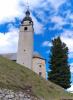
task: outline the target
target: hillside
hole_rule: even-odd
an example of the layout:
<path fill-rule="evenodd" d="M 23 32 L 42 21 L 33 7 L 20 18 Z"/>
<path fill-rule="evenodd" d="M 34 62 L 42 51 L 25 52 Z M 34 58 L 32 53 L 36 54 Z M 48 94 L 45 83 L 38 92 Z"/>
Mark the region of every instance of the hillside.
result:
<path fill-rule="evenodd" d="M 0 57 L 0 88 L 5 88 L 15 90 L 13 91 L 17 91 L 19 90 L 24 91 L 24 88 L 28 87 L 26 86 L 31 87 L 32 93 L 33 94 L 38 97 L 44 97 L 45 99 L 46 100 L 60 100 L 62 98 L 68 99 L 69 97 L 69 99 L 73 98 L 73 95 L 68 93 L 64 91 L 64 89 L 54 84 L 49 81 L 44 80 L 46 79 L 41 78 L 36 74 L 30 70 L 24 67 L 19 65 L 20 64 L 17 64 L 14 62 L 2 57 Z"/>

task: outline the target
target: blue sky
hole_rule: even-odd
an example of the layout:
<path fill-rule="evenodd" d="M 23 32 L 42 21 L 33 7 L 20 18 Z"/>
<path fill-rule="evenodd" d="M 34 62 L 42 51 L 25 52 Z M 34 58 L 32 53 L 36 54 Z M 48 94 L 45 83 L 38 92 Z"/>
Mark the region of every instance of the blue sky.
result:
<path fill-rule="evenodd" d="M 70 68 L 72 76 L 71 80 L 72 82 L 72 87 L 69 89 L 73 91 L 73 0 L 28 0 L 29 8 L 30 8 L 31 16 L 33 20 L 34 24 L 34 50 L 37 51 L 48 61 L 49 57 L 49 55 L 51 44 L 51 40 L 58 36 L 60 36 L 62 41 L 65 42 L 69 49 L 69 62 L 71 66 Z M 20 23 L 24 16 L 25 16 L 25 12 L 27 8 L 27 0 L 0 0 L 0 53 L 4 53 L 17 52 L 18 36 Z M 48 66 L 47 67 L 48 69 Z"/>

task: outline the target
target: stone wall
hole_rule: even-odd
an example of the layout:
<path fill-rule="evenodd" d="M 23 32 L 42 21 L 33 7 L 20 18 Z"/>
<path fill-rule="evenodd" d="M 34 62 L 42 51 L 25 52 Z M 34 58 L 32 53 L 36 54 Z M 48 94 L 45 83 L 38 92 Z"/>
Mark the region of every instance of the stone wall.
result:
<path fill-rule="evenodd" d="M 29 93 L 29 89 L 27 92 L 20 92 L 22 91 L 15 92 L 12 90 L 4 89 L 0 89 L 0 100 L 40 100 L 38 98 L 34 96 Z"/>

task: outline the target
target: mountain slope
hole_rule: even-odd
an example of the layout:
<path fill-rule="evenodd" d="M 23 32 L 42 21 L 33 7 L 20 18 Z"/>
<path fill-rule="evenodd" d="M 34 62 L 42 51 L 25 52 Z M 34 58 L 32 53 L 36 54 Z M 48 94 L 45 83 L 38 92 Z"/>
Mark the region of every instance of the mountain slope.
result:
<path fill-rule="evenodd" d="M 54 84 L 49 81 L 47 81 L 44 79 L 39 77 L 37 74 L 30 70 L 18 64 L 17 64 L 14 62 L 2 57 L 0 57 L 0 88 L 6 88 L 11 89 L 15 91 L 21 90 L 22 92 L 27 86 L 30 87 L 31 87 L 32 93 L 34 95 L 38 97 L 42 97 L 46 99 L 44 100 L 60 100 L 62 98 L 68 99 L 69 97 L 69 99 L 73 98 L 73 95 L 68 93 L 64 91 L 64 89 Z"/>

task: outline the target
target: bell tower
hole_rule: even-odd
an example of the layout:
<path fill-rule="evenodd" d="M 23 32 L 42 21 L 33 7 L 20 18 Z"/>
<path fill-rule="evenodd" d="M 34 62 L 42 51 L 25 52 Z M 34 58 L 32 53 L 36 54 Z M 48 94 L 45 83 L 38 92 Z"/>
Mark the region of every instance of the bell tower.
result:
<path fill-rule="evenodd" d="M 19 35 L 18 47 L 17 58 L 17 63 L 22 65 L 30 69 L 31 69 L 32 65 L 33 51 L 33 33 L 34 35 L 33 22 L 31 16 L 30 18 L 30 13 L 28 9 L 25 14 L 26 14 L 24 18 L 21 23 Z"/>

